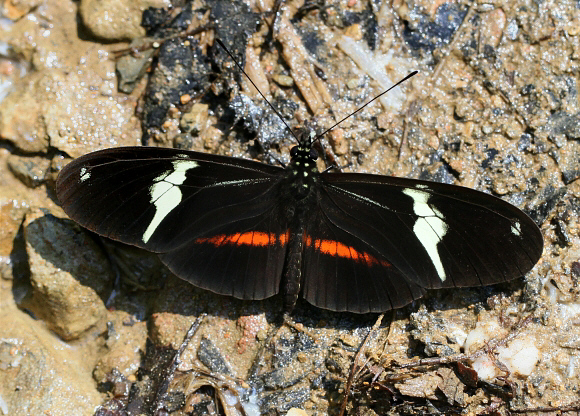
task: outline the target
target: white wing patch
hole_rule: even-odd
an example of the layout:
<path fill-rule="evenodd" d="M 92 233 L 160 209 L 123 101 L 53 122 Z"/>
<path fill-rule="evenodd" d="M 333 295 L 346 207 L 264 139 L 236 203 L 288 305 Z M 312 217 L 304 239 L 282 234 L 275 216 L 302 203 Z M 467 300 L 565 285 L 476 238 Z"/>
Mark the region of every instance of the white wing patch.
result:
<path fill-rule="evenodd" d="M 88 169 L 84 167 L 82 167 L 80 171 L 80 181 L 81 183 L 89 179 L 90 179 L 91 175 L 90 171 L 86 170 Z"/>
<path fill-rule="evenodd" d="M 521 236 L 521 226 L 520 222 L 516 220 L 515 222 L 516 223 L 511 226 L 511 232 L 515 235 L 519 237 Z"/>
<path fill-rule="evenodd" d="M 438 250 L 437 245 L 447 233 L 448 227 L 444 220 L 444 216 L 436 208 L 432 208 L 428 203 L 430 193 L 416 189 L 404 189 L 403 193 L 409 196 L 413 199 L 413 209 L 415 214 L 419 216 L 416 221 L 413 227 L 413 231 L 427 252 L 442 282 L 446 280 L 446 274 Z"/>
<path fill-rule="evenodd" d="M 156 210 L 155 214 L 151 222 L 143 234 L 143 242 L 147 243 L 159 225 L 168 214 L 180 204 L 182 197 L 182 193 L 179 186 L 183 184 L 186 178 L 186 172 L 199 166 L 197 162 L 189 160 L 177 160 L 172 162 L 173 166 L 173 170 L 169 170 L 163 173 L 154 179 L 154 183 L 149 190 L 151 198 L 151 203 L 155 206 Z"/>

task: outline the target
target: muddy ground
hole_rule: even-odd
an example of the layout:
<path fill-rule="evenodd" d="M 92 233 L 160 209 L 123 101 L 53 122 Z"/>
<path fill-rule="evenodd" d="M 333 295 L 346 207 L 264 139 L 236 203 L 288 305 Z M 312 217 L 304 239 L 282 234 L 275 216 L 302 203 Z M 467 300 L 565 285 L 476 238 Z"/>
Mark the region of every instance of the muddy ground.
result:
<path fill-rule="evenodd" d="M 580 166 L 580 1 L 548 1 L 373 1 L 283 2 L 272 30 L 273 2 L 136 0 L 2 0 L 4 18 L 0 22 L 0 260 L 0 413 L 8 415 L 71 415 L 172 414 L 338 414 L 345 404 L 345 414 L 576 414 L 579 410 L 580 288 L 579 188 Z M 200 290 L 173 276 L 154 255 L 101 238 L 80 228 L 62 212 L 54 191 L 59 170 L 72 159 L 97 149 L 130 145 L 170 146 L 273 163 L 288 162 L 293 138 L 214 40 L 216 35 L 228 45 L 258 87 L 293 127 L 311 119 L 320 128 L 329 127 L 414 69 L 420 72 L 404 85 L 341 124 L 322 140 L 321 170 L 333 163 L 348 171 L 426 179 L 466 186 L 496 195 L 524 210 L 541 228 L 545 241 L 543 257 L 525 278 L 494 287 L 434 291 L 405 308 L 387 313 L 374 331 L 377 316 L 327 312 L 300 302 L 292 315 L 299 328 L 279 324 L 281 300 L 239 301 Z M 200 323 L 168 388 L 164 385 L 173 356 L 192 322 Z M 420 366 L 407 366 L 421 359 L 433 359 Z M 263 348 L 268 335 L 277 330 L 273 341 Z"/>

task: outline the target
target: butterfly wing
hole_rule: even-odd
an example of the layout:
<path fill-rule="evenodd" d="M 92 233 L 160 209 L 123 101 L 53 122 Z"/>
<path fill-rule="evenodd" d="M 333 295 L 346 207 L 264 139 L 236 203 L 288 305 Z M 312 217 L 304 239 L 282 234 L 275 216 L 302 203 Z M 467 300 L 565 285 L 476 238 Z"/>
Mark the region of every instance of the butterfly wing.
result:
<path fill-rule="evenodd" d="M 327 174 L 322 174 L 324 184 L 320 190 L 316 225 L 307 231 L 309 238 L 320 243 L 307 244 L 303 295 L 311 304 L 335 310 L 346 310 L 355 312 L 382 311 L 402 306 L 421 296 L 424 288 L 463 287 L 489 285 L 521 277 L 533 267 L 541 255 L 543 247 L 543 237 L 537 225 L 524 213 L 508 203 L 490 195 L 467 188 L 416 180 L 361 174 Z"/>
<path fill-rule="evenodd" d="M 57 179 L 57 195 L 65 212 L 81 225 L 101 235 L 160 254 L 162 261 L 178 276 L 202 288 L 244 299 L 261 299 L 277 294 L 284 263 L 287 224 L 280 220 L 275 188 L 281 168 L 246 160 L 166 148 L 129 147 L 103 150 L 80 157 L 65 167 Z"/>
<path fill-rule="evenodd" d="M 302 295 L 308 302 L 319 307 L 336 311 L 346 311 L 358 313 L 380 312 L 401 307 L 423 296 L 425 291 L 421 286 L 410 280 L 369 243 L 358 236 L 362 234 L 366 238 L 373 234 L 380 234 L 368 222 L 356 224 L 358 235 L 353 233 L 352 221 L 356 219 L 335 206 L 331 207 L 325 203 L 323 209 L 315 209 L 306 232 L 303 266 L 304 277 Z"/>

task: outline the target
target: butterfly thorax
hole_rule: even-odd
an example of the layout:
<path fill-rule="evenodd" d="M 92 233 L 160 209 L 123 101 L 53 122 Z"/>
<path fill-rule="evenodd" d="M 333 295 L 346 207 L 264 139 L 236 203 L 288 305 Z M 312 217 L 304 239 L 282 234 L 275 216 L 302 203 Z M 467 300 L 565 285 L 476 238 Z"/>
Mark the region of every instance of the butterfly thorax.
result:
<path fill-rule="evenodd" d="M 291 162 L 287 168 L 289 175 L 290 188 L 293 195 L 297 200 L 302 200 L 310 194 L 318 179 L 319 173 L 316 163 L 318 156 L 317 151 L 312 148 L 312 140 L 316 135 L 314 131 L 305 131 L 300 135 L 299 144 L 290 150 Z"/>

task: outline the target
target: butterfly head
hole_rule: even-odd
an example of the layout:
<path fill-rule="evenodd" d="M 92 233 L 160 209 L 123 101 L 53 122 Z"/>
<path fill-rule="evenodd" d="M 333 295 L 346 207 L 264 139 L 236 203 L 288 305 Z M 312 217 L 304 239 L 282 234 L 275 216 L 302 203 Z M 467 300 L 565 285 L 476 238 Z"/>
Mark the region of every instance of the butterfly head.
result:
<path fill-rule="evenodd" d="M 312 148 L 313 141 L 317 136 L 316 131 L 312 129 L 303 129 L 297 136 L 299 140 L 299 144 L 291 148 L 290 155 L 293 160 L 304 161 L 310 161 L 315 162 L 318 158 L 318 153 L 316 149 Z"/>

